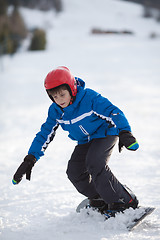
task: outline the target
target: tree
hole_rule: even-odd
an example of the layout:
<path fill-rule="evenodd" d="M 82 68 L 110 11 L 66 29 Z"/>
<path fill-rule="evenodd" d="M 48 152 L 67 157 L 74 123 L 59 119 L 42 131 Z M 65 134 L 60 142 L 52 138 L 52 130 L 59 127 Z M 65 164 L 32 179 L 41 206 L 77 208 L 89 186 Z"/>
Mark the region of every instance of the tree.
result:
<path fill-rule="evenodd" d="M 1 12 L 0 17 L 0 37 L 1 53 L 3 54 L 10 53 L 8 54 L 16 52 L 17 48 L 19 47 L 22 40 L 23 39 L 26 37 L 27 33 L 27 31 L 23 20 L 18 10 L 17 5 L 15 5 L 15 6 L 11 14 L 11 15 L 8 16 L 7 13 L 7 6 L 6 1 L 2 0 L 0 0 L 2 4 Z"/>
<path fill-rule="evenodd" d="M 2 15 L 6 15 L 8 5 L 6 0 L 0 0 L 0 17 Z"/>
<path fill-rule="evenodd" d="M 29 48 L 31 50 L 44 50 L 46 45 L 46 35 L 44 30 L 42 29 L 35 29 L 34 33 L 33 34 L 32 41 L 31 39 L 31 44 Z"/>

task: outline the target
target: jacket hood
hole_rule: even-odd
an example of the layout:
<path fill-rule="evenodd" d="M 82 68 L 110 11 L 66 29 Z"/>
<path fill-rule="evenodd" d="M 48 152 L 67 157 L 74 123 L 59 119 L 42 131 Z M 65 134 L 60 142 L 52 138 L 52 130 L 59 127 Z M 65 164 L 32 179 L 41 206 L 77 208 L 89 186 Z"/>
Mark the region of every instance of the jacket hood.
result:
<path fill-rule="evenodd" d="M 81 78 L 75 77 L 75 79 L 77 83 L 77 87 L 82 86 L 80 87 L 85 88 L 85 83 Z"/>

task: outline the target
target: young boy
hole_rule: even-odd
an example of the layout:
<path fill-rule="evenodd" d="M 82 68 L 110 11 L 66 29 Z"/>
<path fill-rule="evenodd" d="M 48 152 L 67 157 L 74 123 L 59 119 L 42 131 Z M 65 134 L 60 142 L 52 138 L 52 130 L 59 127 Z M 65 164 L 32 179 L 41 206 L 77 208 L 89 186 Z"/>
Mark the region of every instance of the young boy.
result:
<path fill-rule="evenodd" d="M 76 140 L 78 144 L 75 148 L 68 163 L 67 174 L 69 179 L 78 191 L 89 198 L 91 207 L 97 208 L 102 212 L 106 209 L 117 209 L 123 210 L 130 207 L 136 208 L 138 204 L 138 201 L 136 197 L 128 188 L 123 186 L 115 177 L 108 166 L 108 162 L 116 142 L 119 137 L 119 152 L 121 152 L 123 146 L 130 150 L 137 150 L 139 146 L 134 136 L 132 135 L 130 126 L 126 118 L 121 110 L 115 106 L 107 99 L 103 97 L 98 93 L 85 87 L 84 81 L 79 78 L 73 76 L 68 68 L 61 66 L 47 74 L 44 85 L 48 95 L 53 102 L 50 107 L 48 113 L 48 117 L 45 123 L 41 126 L 41 130 L 36 135 L 32 143 L 27 155 L 15 174 L 12 180 L 13 184 L 17 184 L 21 181 L 24 174 L 26 174 L 26 177 L 29 181 L 31 176 L 31 171 L 34 165 L 44 153 L 49 144 L 54 138 L 57 128 L 61 125 L 62 129 L 69 132 L 69 136 L 72 140 Z"/>

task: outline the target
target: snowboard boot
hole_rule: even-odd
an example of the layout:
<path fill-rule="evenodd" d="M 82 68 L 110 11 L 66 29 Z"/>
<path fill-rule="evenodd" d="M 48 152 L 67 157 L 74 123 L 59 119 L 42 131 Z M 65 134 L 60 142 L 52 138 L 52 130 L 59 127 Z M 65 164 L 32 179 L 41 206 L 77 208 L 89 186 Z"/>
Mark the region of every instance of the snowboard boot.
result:
<path fill-rule="evenodd" d="M 88 208 L 92 208 L 93 211 L 97 211 L 101 214 L 104 215 L 105 218 L 108 219 L 112 217 L 116 217 L 115 216 L 117 212 L 117 210 L 108 210 L 108 204 L 105 203 L 103 199 L 99 196 L 93 199 L 89 199 L 89 203 L 86 207 L 88 210 Z"/>
<path fill-rule="evenodd" d="M 99 196 L 96 197 L 92 199 L 89 199 L 89 203 L 87 207 L 94 209 L 92 210 L 97 210 L 98 212 L 103 213 L 103 211 L 107 210 L 108 208 L 108 204 L 105 203 L 103 199 Z"/>
<path fill-rule="evenodd" d="M 138 201 L 135 195 L 127 186 L 123 186 L 124 189 L 129 196 L 128 199 L 130 200 L 127 202 L 125 202 L 124 199 L 120 199 L 116 202 L 109 204 L 105 203 L 103 199 L 99 196 L 94 197 L 96 198 L 90 199 L 89 198 L 89 203 L 87 206 L 87 208 L 91 208 L 94 210 L 96 210 L 102 214 L 106 216 L 106 218 L 115 217 L 116 213 L 119 212 L 123 212 L 127 209 L 131 207 L 131 208 L 136 209 L 138 206 Z"/>
<path fill-rule="evenodd" d="M 107 218 L 105 219 L 107 219 L 111 217 L 115 217 L 116 213 L 122 212 L 122 213 L 127 209 L 131 207 L 131 208 L 136 209 L 138 206 L 138 201 L 135 195 L 128 187 L 124 186 L 123 185 L 124 190 L 128 193 L 130 200 L 127 202 L 124 201 L 124 199 L 120 199 L 116 202 L 109 204 L 108 203 L 108 208 L 102 209 L 103 211 L 100 212 Z"/>
<path fill-rule="evenodd" d="M 122 212 L 126 209 L 130 208 L 130 207 L 134 209 L 136 209 L 138 206 L 138 202 L 137 198 L 133 192 L 126 186 L 123 186 L 124 189 L 128 194 L 130 198 L 131 199 L 127 202 L 124 201 L 124 199 L 120 199 L 116 202 L 109 204 L 108 205 L 108 209 L 111 210 L 122 211 Z"/>

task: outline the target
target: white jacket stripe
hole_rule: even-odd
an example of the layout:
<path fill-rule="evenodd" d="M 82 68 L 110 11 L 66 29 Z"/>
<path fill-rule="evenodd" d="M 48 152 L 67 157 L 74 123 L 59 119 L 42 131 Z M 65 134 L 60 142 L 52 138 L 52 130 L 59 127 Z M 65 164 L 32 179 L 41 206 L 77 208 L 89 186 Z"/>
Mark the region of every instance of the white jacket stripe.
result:
<path fill-rule="evenodd" d="M 89 112 L 85 113 L 81 115 L 76 118 L 72 119 L 71 122 L 72 124 L 77 122 L 83 119 L 88 116 L 90 116 L 93 112 L 93 110 L 92 110 Z"/>
<path fill-rule="evenodd" d="M 104 115 L 96 113 L 98 112 L 93 111 L 93 113 L 102 119 L 103 119 L 111 123 L 112 124 L 114 125 L 112 126 L 116 126 L 112 119 L 112 118 L 104 116 Z"/>
<path fill-rule="evenodd" d="M 59 123 L 57 123 L 52 129 L 51 133 L 49 134 L 45 143 L 44 143 L 42 147 L 42 151 L 45 151 L 48 146 L 48 145 L 53 139 L 55 135 L 55 133 L 59 125 Z"/>
<path fill-rule="evenodd" d="M 107 121 L 111 123 L 112 125 L 116 126 L 112 119 L 113 118 L 107 117 L 92 110 L 90 111 L 85 113 L 71 120 L 72 121 L 66 120 L 58 120 L 57 118 L 57 122 L 61 124 L 71 124 L 69 123 L 73 124 L 80 121 L 85 118 L 92 115 L 93 114 L 94 114 L 102 119 Z"/>

